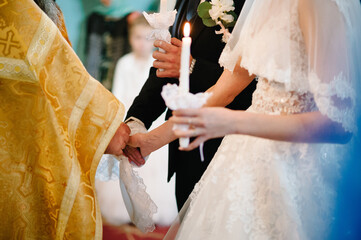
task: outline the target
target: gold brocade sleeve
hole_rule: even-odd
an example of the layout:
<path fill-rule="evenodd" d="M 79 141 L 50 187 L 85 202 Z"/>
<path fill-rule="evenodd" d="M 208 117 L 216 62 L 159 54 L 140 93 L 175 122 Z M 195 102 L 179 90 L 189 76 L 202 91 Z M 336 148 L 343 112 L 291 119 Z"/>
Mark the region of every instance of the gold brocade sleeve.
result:
<path fill-rule="evenodd" d="M 3 221 L 0 225 L 0 239 L 102 239 L 101 217 L 94 190 L 94 178 L 97 166 L 102 155 L 123 118 L 124 109 L 114 96 L 89 75 L 76 55 L 53 23 L 36 5 L 32 0 L 0 0 L 0 195 L 0 217 Z"/>

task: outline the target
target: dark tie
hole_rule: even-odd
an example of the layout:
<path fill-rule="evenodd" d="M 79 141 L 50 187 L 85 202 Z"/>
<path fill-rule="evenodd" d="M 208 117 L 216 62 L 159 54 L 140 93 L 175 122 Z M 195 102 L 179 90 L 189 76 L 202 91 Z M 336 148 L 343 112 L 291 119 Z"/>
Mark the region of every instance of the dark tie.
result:
<path fill-rule="evenodd" d="M 200 2 L 200 0 L 189 0 L 188 5 L 186 17 L 187 21 L 189 21 L 194 17 L 195 17 L 197 13 L 197 9 Z"/>

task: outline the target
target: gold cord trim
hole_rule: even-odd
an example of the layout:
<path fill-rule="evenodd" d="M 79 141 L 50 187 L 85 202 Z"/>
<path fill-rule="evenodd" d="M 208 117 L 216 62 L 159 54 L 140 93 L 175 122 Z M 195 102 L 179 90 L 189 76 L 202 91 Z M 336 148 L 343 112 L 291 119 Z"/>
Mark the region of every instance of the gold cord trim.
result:
<path fill-rule="evenodd" d="M 75 138 L 77 128 L 80 121 L 84 113 L 85 109 L 91 100 L 97 87 L 96 81 L 89 79 L 86 86 L 84 88 L 75 105 L 70 116 L 68 126 L 69 138 L 71 142 L 73 151 L 72 163 L 72 167 L 71 171 L 64 194 L 59 213 L 58 223 L 56 233 L 56 239 L 62 240 L 65 232 L 68 221 L 77 193 L 80 181 L 81 173 L 79 164 L 75 150 Z"/>
<path fill-rule="evenodd" d="M 51 20 L 47 17 L 45 13 L 42 13 L 42 16 L 37 31 L 34 36 L 29 47 L 27 54 L 27 58 L 30 63 L 30 64 L 35 66 L 38 65 L 42 66 L 49 51 L 52 45 L 58 30 L 57 28 Z"/>

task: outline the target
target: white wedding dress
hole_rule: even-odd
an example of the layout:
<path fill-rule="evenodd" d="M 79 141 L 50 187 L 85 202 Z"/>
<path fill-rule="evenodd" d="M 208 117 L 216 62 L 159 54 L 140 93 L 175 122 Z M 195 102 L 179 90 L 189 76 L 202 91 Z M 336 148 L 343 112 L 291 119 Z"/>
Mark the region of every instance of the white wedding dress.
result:
<path fill-rule="evenodd" d="M 348 145 L 294 143 L 277 141 L 242 135 L 230 135 L 225 137 L 214 158 L 199 182 L 196 186 L 165 239 L 205 239 L 209 240 L 256 239 L 325 239 L 332 220 L 332 209 L 341 154 Z M 351 10 L 361 15 L 359 2 L 351 0 L 305 0 L 314 11 L 303 9 L 298 0 L 255 0 L 246 2 L 232 36 L 221 57 L 220 61 L 227 69 L 232 70 L 241 55 L 241 66 L 259 76 L 256 90 L 253 95 L 252 105 L 247 111 L 263 114 L 276 115 L 286 115 L 317 111 L 340 123 L 347 131 L 354 132 L 355 128 L 353 119 L 355 96 L 352 86 L 355 79 L 355 66 L 351 63 L 345 68 L 341 61 L 360 60 L 360 51 L 353 55 L 352 51 L 342 52 L 351 45 L 352 38 L 345 39 L 345 32 L 328 32 L 327 28 L 340 27 L 350 31 L 350 24 L 359 28 L 361 22 L 355 22 Z M 348 99 L 353 103 L 340 106 L 335 98 Z M 315 24 L 323 30 L 318 33 L 313 32 Z M 307 18 L 302 18 L 300 11 L 306 11 Z M 326 39 L 331 39 L 330 43 L 319 44 Z M 341 25 L 326 26 L 327 23 L 337 23 Z M 319 21 L 332 18 L 329 22 Z M 334 41 L 339 45 L 334 49 Z M 341 50 L 334 54 L 336 48 Z M 347 37 L 352 37 L 348 31 Z M 322 51 L 324 46 L 328 51 Z"/>

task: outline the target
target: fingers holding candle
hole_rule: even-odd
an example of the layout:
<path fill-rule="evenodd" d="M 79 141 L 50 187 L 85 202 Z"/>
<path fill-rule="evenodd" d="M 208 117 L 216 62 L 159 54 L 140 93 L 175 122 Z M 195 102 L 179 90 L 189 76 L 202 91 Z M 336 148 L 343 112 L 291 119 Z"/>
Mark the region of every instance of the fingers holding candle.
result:
<path fill-rule="evenodd" d="M 204 124 L 202 120 L 199 116 L 199 109 L 187 109 L 183 110 L 178 110 L 173 112 L 174 116 L 170 120 L 174 125 L 174 130 L 175 135 L 181 139 L 188 139 L 191 137 L 197 137 L 192 143 L 185 145 L 180 144 L 180 150 L 188 151 L 192 150 L 208 139 L 206 135 L 206 129 L 204 128 Z"/>
<path fill-rule="evenodd" d="M 188 130 L 184 130 L 174 129 L 174 132 L 177 137 L 185 137 L 183 138 L 192 137 L 196 137 L 201 136 L 206 134 L 205 128 L 196 128 L 192 127 L 194 128 L 189 128 Z"/>
<path fill-rule="evenodd" d="M 242 124 L 242 120 L 246 113 L 239 111 L 235 111 L 223 108 L 203 108 L 199 109 L 185 109 L 173 111 L 173 117 L 170 118 L 171 123 L 178 125 L 190 125 L 189 129 L 184 129 L 174 128 L 174 134 L 178 137 L 184 138 L 185 137 L 198 137 L 187 147 L 181 150 L 189 150 L 193 149 L 198 146 L 203 142 L 209 139 L 221 137 L 225 136 L 225 135 L 237 133 L 236 130 L 238 124 Z"/>
<path fill-rule="evenodd" d="M 204 142 L 209 139 L 207 135 L 205 134 L 207 133 L 205 128 L 195 127 L 180 124 L 178 125 L 176 124 L 175 126 L 186 126 L 186 128 L 183 128 L 175 127 L 173 131 L 175 135 L 184 141 L 187 139 L 189 140 L 190 137 L 196 137 L 196 139 L 190 143 L 189 142 L 185 145 L 181 143 L 179 149 L 182 150 L 186 151 L 190 151 L 201 145 Z"/>
<path fill-rule="evenodd" d="M 179 69 L 180 65 L 181 51 L 181 46 L 174 45 L 165 41 L 160 40 L 156 40 L 153 45 L 161 50 L 165 50 L 163 51 L 154 51 L 153 54 L 153 58 L 154 58 L 159 61 L 172 63 L 172 64 L 176 63 Z"/>
<path fill-rule="evenodd" d="M 205 127 L 205 123 L 204 120 L 201 115 L 201 110 L 199 109 L 181 109 L 183 110 L 179 110 L 173 111 L 173 117 L 171 117 L 173 123 L 178 124 L 186 124 L 192 127 Z"/>
<path fill-rule="evenodd" d="M 160 40 L 156 40 L 153 45 L 160 50 L 153 52 L 153 57 L 155 60 L 152 66 L 158 69 L 157 73 L 157 77 L 164 78 L 179 78 L 180 76 L 181 59 L 182 45 L 182 41 L 176 38 L 172 38 L 170 43 Z M 159 51 L 163 49 L 165 51 Z M 161 68 L 164 71 L 160 71 Z"/>

